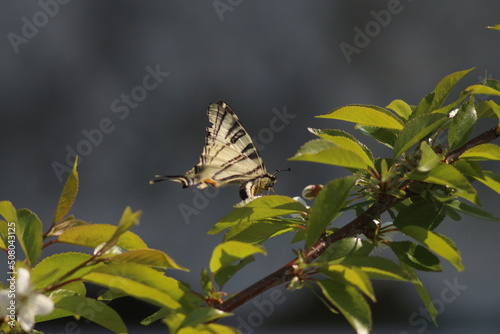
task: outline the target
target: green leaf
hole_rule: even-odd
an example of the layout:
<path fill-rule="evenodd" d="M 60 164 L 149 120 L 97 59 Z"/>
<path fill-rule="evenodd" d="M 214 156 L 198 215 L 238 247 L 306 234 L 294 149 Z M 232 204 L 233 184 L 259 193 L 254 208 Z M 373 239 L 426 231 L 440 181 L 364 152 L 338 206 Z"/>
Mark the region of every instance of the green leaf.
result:
<path fill-rule="evenodd" d="M 466 91 L 470 92 L 474 94 L 483 95 L 487 95 L 500 96 L 500 91 L 491 87 L 486 86 L 482 84 L 475 84 L 477 85 L 473 85 L 466 88 Z"/>
<path fill-rule="evenodd" d="M 326 115 L 316 116 L 316 117 L 342 120 L 356 123 L 362 126 L 371 126 L 383 128 L 399 130 L 403 129 L 403 124 L 401 120 L 389 111 L 381 107 L 369 105 L 348 105 L 333 110 L 332 112 Z"/>
<path fill-rule="evenodd" d="M 109 240 L 107 240 L 106 245 L 99 250 L 101 254 L 105 252 L 112 247 L 117 244 L 118 241 L 123 234 L 127 232 L 135 225 L 139 224 L 139 219 L 142 213 L 141 211 L 132 212 L 131 207 L 126 207 L 123 213 L 119 223 L 113 234 Z"/>
<path fill-rule="evenodd" d="M 178 265 L 170 256 L 163 252 L 159 250 L 153 249 L 136 249 L 119 254 L 112 257 L 111 261 L 117 263 L 117 262 L 124 263 L 136 263 L 154 267 L 177 269 L 186 271 L 190 271 L 186 268 Z"/>
<path fill-rule="evenodd" d="M 74 202 L 78 192 L 79 184 L 79 179 L 77 171 L 78 159 L 76 155 L 74 164 L 71 172 L 69 175 L 62 192 L 57 206 L 53 221 L 53 224 L 55 224 L 62 221 L 65 217 L 71 208 Z"/>
<path fill-rule="evenodd" d="M 299 202 L 290 197 L 273 195 L 271 196 L 264 196 L 253 198 L 235 205 L 232 211 L 218 222 L 208 233 L 211 234 L 216 234 L 227 228 L 231 227 L 239 223 L 246 222 L 255 221 L 267 218 L 285 215 L 307 211 L 307 208 Z"/>
<path fill-rule="evenodd" d="M 382 144 L 390 148 L 393 148 L 395 142 L 399 131 L 394 130 L 375 127 L 363 126 L 356 126 L 356 129 L 360 131 L 364 134 L 376 140 Z"/>
<path fill-rule="evenodd" d="M 0 236 L 2 245 L 0 245 L 0 249 L 7 249 L 9 232 L 9 226 L 10 228 L 10 232 L 16 233 L 17 219 L 17 213 L 15 208 L 10 201 L 0 201 L 0 214 L 6 221 L 0 221 Z"/>
<path fill-rule="evenodd" d="M 339 283 L 343 284 L 347 284 L 351 285 L 359 290 L 372 300 L 374 303 L 376 300 L 372 285 L 369 278 L 367 274 L 359 268 L 354 266 L 347 266 L 340 264 L 332 264 L 320 269 L 322 273 L 328 276 L 333 280 Z"/>
<path fill-rule="evenodd" d="M 112 225 L 104 224 L 93 224 L 87 225 L 73 227 L 66 230 L 59 236 L 58 241 L 61 242 L 80 246 L 84 246 L 94 248 L 101 244 L 111 239 L 115 234 L 117 227 Z M 127 250 L 142 249 L 147 249 L 148 247 L 140 237 L 129 231 L 127 231 L 121 235 L 116 245 Z"/>
<path fill-rule="evenodd" d="M 483 178 L 475 177 L 475 179 L 481 182 L 493 190 L 500 194 L 500 175 L 494 173 L 490 171 L 483 171 Z"/>
<path fill-rule="evenodd" d="M 363 159 L 367 165 L 373 167 L 374 158 L 372 152 L 363 144 L 353 136 L 345 131 L 334 129 L 318 129 L 308 128 L 309 131 L 314 134 L 321 138 L 329 141 L 340 147 L 353 151 L 355 153 Z"/>
<path fill-rule="evenodd" d="M 231 228 L 224 236 L 223 241 L 229 241 L 231 240 L 249 243 L 259 244 L 272 237 L 294 230 L 293 226 L 296 225 L 277 219 L 271 219 L 256 221 L 243 222 Z"/>
<path fill-rule="evenodd" d="M 365 334 L 369 333 L 372 325 L 371 318 L 371 311 L 368 304 L 361 294 L 355 288 L 350 285 L 341 284 L 332 280 L 324 280 L 320 281 L 316 281 L 326 299 L 332 303 L 343 315 L 348 321 L 358 334 Z"/>
<path fill-rule="evenodd" d="M 58 309 L 64 310 L 75 316 L 81 316 L 106 328 L 115 333 L 127 333 L 127 328 L 117 312 L 107 305 L 94 299 L 81 296 L 70 296 L 60 300 L 55 304 L 55 308 Z"/>
<path fill-rule="evenodd" d="M 194 327 L 190 326 L 181 328 L 176 334 L 236 334 L 241 333 L 235 329 L 228 326 L 212 323 L 211 324 L 201 325 L 201 324 Z"/>
<path fill-rule="evenodd" d="M 494 144 L 488 143 L 484 144 L 481 144 L 473 147 L 465 151 L 460 157 L 460 159 L 473 160 L 471 161 L 492 160 L 500 160 L 500 147 Z"/>
<path fill-rule="evenodd" d="M 335 217 L 339 215 L 340 211 L 345 204 L 347 198 L 355 184 L 356 180 L 356 176 L 348 176 L 343 178 L 333 180 L 323 187 L 314 202 L 307 224 L 305 248 L 308 249 L 315 243 L 318 238 Z"/>
<path fill-rule="evenodd" d="M 182 326 L 193 326 L 207 322 L 208 322 L 232 315 L 232 313 L 228 313 L 211 307 L 199 307 L 188 314 L 181 325 Z"/>
<path fill-rule="evenodd" d="M 334 142 L 321 139 L 316 139 L 308 142 L 299 148 L 296 154 L 288 160 L 297 161 L 306 161 L 339 166 L 347 168 L 351 168 L 365 170 L 369 166 L 374 164 L 370 161 L 365 161 L 362 156 L 352 150 L 337 146 Z"/>
<path fill-rule="evenodd" d="M 440 271 L 442 270 L 439 259 L 435 255 L 419 244 L 409 241 L 402 241 L 398 242 L 391 242 L 390 247 L 397 256 L 401 262 L 403 262 L 419 270 L 430 271 Z"/>
<path fill-rule="evenodd" d="M 409 118 L 412 113 L 413 112 L 411 107 L 404 101 L 399 99 L 396 99 L 391 102 L 386 108 L 393 110 L 395 112 L 401 117 L 405 119 L 409 119 Z"/>
<path fill-rule="evenodd" d="M 399 266 L 395 263 L 388 259 L 380 257 L 374 256 L 348 256 L 340 263 L 347 266 L 355 266 L 361 268 L 364 272 L 368 274 L 370 278 L 375 279 L 397 280 L 404 281 L 409 281 L 410 279 L 404 270 Z"/>
<path fill-rule="evenodd" d="M 260 253 L 267 254 L 262 246 L 245 243 L 237 241 L 227 241 L 216 246 L 212 254 L 209 265 L 211 272 L 215 274 L 216 273 L 223 268 L 237 261 L 245 258 L 256 253 Z"/>
<path fill-rule="evenodd" d="M 227 265 L 219 270 L 214 274 L 214 279 L 221 289 L 226 284 L 229 279 L 233 277 L 236 273 L 248 264 L 253 262 L 256 259 L 252 256 L 248 256 L 243 259 L 236 264 L 234 265 Z"/>
<path fill-rule="evenodd" d="M 435 325 L 437 326 L 436 318 L 439 312 L 434 305 L 431 297 L 426 289 L 418 278 L 413 268 L 403 263 L 402 265 L 412 280 L 412 282 L 424 304 Z"/>
<path fill-rule="evenodd" d="M 441 160 L 441 158 L 436 154 L 432 148 L 427 142 L 423 141 L 422 140 L 420 147 L 422 154 L 421 158 L 418 163 L 417 170 L 421 172 L 427 172 L 431 170 L 437 166 Z"/>
<path fill-rule="evenodd" d="M 416 108 L 412 116 L 416 117 L 427 114 L 440 108 L 444 103 L 450 92 L 463 77 L 473 69 L 469 69 L 467 70 L 455 72 L 444 77 L 436 86 L 433 91 L 421 100 L 419 104 Z"/>
<path fill-rule="evenodd" d="M 430 111 L 434 110 L 442 106 L 451 91 L 462 78 L 471 71 L 473 70 L 473 68 L 465 70 L 455 72 L 446 76 L 438 83 L 433 91 L 434 95 L 434 98 L 430 107 Z"/>
<path fill-rule="evenodd" d="M 453 166 L 457 168 L 460 172 L 466 176 L 476 177 L 479 178 L 484 179 L 484 174 L 481 167 L 478 162 L 465 160 L 461 159 L 463 160 L 457 160 L 457 161 L 453 163 Z"/>
<path fill-rule="evenodd" d="M 31 274 L 34 289 L 42 289 L 55 282 L 62 283 L 58 280 L 64 275 L 78 266 L 87 261 L 91 258 L 91 255 L 82 253 L 72 252 L 68 252 L 64 253 L 58 253 L 45 258 L 34 267 Z M 82 282 L 73 282 L 63 286 L 64 289 L 71 290 L 84 295 L 86 290 Z M 65 278 L 65 281 L 69 281 L 83 276 L 93 269 L 96 266 L 87 266 L 80 269 L 71 275 Z"/>
<path fill-rule="evenodd" d="M 394 157 L 398 156 L 411 147 L 421 141 L 442 125 L 447 119 L 447 115 L 435 114 L 427 114 L 414 118 L 406 123 L 404 128 L 398 136 L 394 145 Z"/>
<path fill-rule="evenodd" d="M 334 242 L 320 255 L 316 262 L 322 263 L 327 262 L 332 262 L 336 260 L 342 259 L 348 256 L 368 256 L 374 248 L 373 243 L 368 241 L 353 237 L 351 238 L 344 238 Z"/>
<path fill-rule="evenodd" d="M 421 181 L 429 183 L 452 187 L 456 190 L 455 195 L 459 196 L 479 205 L 479 199 L 476 191 L 471 185 L 465 176 L 453 166 L 445 163 L 441 163 L 428 172 L 424 173 L 414 170 L 407 174 L 406 178 Z"/>
<path fill-rule="evenodd" d="M 43 244 L 42 231 L 42 223 L 35 213 L 27 209 L 19 209 L 17 212 L 16 234 L 20 245 L 26 255 L 29 264 L 34 264 L 39 258 Z"/>
<path fill-rule="evenodd" d="M 406 226 L 418 226 L 429 230 L 433 230 L 442 222 L 446 215 L 443 209 L 443 205 L 437 202 L 425 201 L 418 201 L 400 209 L 398 214 L 394 220 L 394 225 L 399 228 Z"/>
<path fill-rule="evenodd" d="M 469 137 L 472 133 L 477 120 L 477 116 L 475 108 L 474 101 L 470 100 L 462 105 L 458 110 L 457 114 L 453 117 L 450 126 L 448 134 L 448 141 L 450 146 L 450 150 L 453 150 L 461 146 L 466 143 Z"/>
<path fill-rule="evenodd" d="M 419 103 L 415 108 L 413 113 L 410 118 L 415 118 L 424 115 L 428 114 L 432 111 L 431 106 L 433 102 L 435 97 L 435 93 L 431 92 L 422 98 Z"/>
<path fill-rule="evenodd" d="M 452 201 L 450 201 L 446 203 L 447 206 L 455 210 L 459 211 L 463 213 L 483 220 L 496 221 L 500 221 L 500 218 L 496 217 L 490 213 L 478 207 L 469 205 L 460 201 L 456 200 Z"/>
<path fill-rule="evenodd" d="M 171 278 L 165 276 L 160 272 L 147 266 L 133 263 L 128 263 L 124 264 L 114 264 L 98 267 L 83 277 L 84 281 L 122 291 L 133 297 L 152 303 L 161 307 L 166 307 L 172 309 L 178 309 L 181 307 L 180 300 L 185 294 L 179 282 Z"/>
<path fill-rule="evenodd" d="M 425 229 L 417 226 L 406 226 L 401 228 L 401 231 L 405 234 L 425 245 L 431 250 L 439 255 L 451 263 L 458 271 L 462 271 L 464 268 L 461 259 L 460 254 L 455 244 L 448 238 L 442 235 Z"/>

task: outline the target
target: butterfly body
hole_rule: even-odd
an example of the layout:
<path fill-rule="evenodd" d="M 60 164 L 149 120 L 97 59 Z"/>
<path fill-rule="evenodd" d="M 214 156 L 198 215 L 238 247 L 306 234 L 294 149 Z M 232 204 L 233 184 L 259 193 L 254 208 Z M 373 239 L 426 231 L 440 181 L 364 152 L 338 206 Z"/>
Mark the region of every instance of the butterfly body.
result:
<path fill-rule="evenodd" d="M 168 179 L 181 183 L 183 187 L 196 186 L 201 189 L 209 185 L 219 187 L 229 184 L 241 184 L 239 192 L 242 199 L 254 196 L 265 190 L 270 189 L 276 181 L 276 176 L 267 173 L 263 162 L 251 138 L 243 127 L 237 116 L 226 103 L 219 101 L 209 105 L 207 113 L 211 126 L 207 127 L 207 134 L 204 147 L 198 164 L 196 165 L 184 175 L 157 175 L 158 179 L 154 179 L 151 183 Z"/>

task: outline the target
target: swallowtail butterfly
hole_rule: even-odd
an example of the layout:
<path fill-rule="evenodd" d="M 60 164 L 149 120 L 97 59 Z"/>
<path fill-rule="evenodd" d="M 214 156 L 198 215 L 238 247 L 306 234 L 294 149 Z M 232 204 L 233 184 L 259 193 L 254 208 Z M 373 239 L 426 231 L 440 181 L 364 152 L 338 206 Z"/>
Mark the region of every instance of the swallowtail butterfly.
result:
<path fill-rule="evenodd" d="M 272 187 L 276 181 L 276 176 L 267 173 L 263 162 L 252 140 L 231 108 L 225 102 L 220 101 L 209 105 L 207 113 L 211 126 L 207 127 L 207 134 L 204 147 L 198 164 L 196 165 L 184 175 L 155 175 L 156 179 L 150 181 L 150 184 L 166 180 L 170 180 L 181 183 L 184 188 L 194 185 L 201 189 L 211 185 L 217 187 L 235 183 L 240 183 L 239 195 L 243 200 L 256 195 Z"/>

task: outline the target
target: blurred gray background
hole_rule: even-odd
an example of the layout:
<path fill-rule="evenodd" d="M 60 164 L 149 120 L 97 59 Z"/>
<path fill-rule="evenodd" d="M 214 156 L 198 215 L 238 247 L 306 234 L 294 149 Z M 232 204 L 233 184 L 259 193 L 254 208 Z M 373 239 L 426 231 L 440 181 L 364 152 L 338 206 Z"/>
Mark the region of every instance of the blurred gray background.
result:
<path fill-rule="evenodd" d="M 1 46 L 0 108 L 0 200 L 10 200 L 18 208 L 26 207 L 38 214 L 48 229 L 64 182 L 67 155 L 74 150 L 80 153 L 80 191 L 72 212 L 81 219 L 97 223 L 116 224 L 126 206 L 143 211 L 141 225 L 133 229 L 150 247 L 164 250 L 180 264 L 191 269 L 191 273 L 171 272 L 197 289 L 198 273 L 207 265 L 212 249 L 222 238 L 205 233 L 239 201 L 237 187 L 222 188 L 215 197 L 202 202 L 198 193 L 173 183 L 147 184 L 154 174 L 181 174 L 196 164 L 204 142 L 207 104 L 222 99 L 236 111 L 249 133 L 258 138 L 262 156 L 269 171 L 291 167 L 291 173 L 280 173 L 276 193 L 297 197 L 305 185 L 323 183 L 348 173 L 341 168 L 287 161 L 305 141 L 314 138 L 305 127 L 341 128 L 356 135 L 380 157 L 389 151 L 355 132 L 351 124 L 313 118 L 346 104 L 360 103 L 384 106 L 397 97 L 415 105 L 444 75 L 476 66 L 461 85 L 460 89 L 491 76 L 500 78 L 499 56 L 500 33 L 484 28 L 500 22 L 500 1 L 487 1 L 226 1 L 25 1 L 2 0 L 0 15 Z M 500 224 L 465 217 L 460 222 L 447 221 L 437 230 L 453 239 L 461 250 L 466 270 L 459 273 L 446 262 L 442 273 L 420 275 L 441 311 L 438 329 L 420 313 L 421 303 L 412 285 L 394 282 L 375 282 L 378 302 L 373 305 L 374 333 L 444 333 L 497 332 L 500 327 L 500 296 L 498 255 Z M 248 333 L 349 333 L 353 331 L 341 316 L 330 314 L 309 291 L 288 292 L 280 288 L 286 301 L 259 320 L 255 304 L 250 303 L 235 311 L 238 316 L 226 321 Z M 270 254 L 245 268 L 226 288 L 229 293 L 237 292 L 288 262 L 300 244 L 290 245 L 290 237 L 283 236 L 264 244 Z M 155 310 L 129 299 L 114 304 L 126 316 L 131 332 L 167 332 L 161 324 L 148 328 L 137 326 L 138 320 Z M 499 217 L 498 194 L 481 187 L 484 206 Z M 48 333 L 64 332 L 67 321 L 39 326 Z M 82 333 L 102 331 L 81 320 L 77 326 Z M 198 212 L 185 219 L 178 206 L 198 207 Z M 76 248 L 56 245 L 44 250 L 44 255 Z M 272 119 L 285 110 L 290 117 L 284 124 Z M 491 120 L 477 127 L 484 129 L 495 125 Z M 279 126 L 279 131 L 269 131 L 272 121 Z M 368 29 L 368 38 L 355 37 Z M 337 224 L 349 222 L 346 215 Z M 156 71 L 156 80 L 147 76 Z M 270 299 L 268 293 L 258 300 Z M 498 172 L 498 163 L 490 168 Z M 449 289 L 455 283 L 461 288 Z"/>

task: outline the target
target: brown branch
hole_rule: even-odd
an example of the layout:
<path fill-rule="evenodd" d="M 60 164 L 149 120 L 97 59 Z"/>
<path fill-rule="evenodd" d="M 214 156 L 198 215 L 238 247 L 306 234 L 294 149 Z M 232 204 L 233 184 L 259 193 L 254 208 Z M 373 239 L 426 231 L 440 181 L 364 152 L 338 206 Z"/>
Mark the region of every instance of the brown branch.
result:
<path fill-rule="evenodd" d="M 446 163 L 450 164 L 458 160 L 461 155 L 467 150 L 478 145 L 488 143 L 494 140 L 500 136 L 500 126 L 487 131 L 470 140 L 465 144 L 458 148 L 448 153 L 445 159 Z"/>
<path fill-rule="evenodd" d="M 379 217 L 383 213 L 406 198 L 411 194 L 407 193 L 406 197 L 387 197 L 374 203 L 373 205 L 352 221 L 330 235 L 321 237 L 305 254 L 304 259 L 306 263 L 311 263 L 321 255 L 334 242 L 344 238 L 351 237 L 361 234 L 368 233 L 368 227 L 374 219 Z M 294 266 L 298 261 L 298 257 L 274 272 L 216 306 L 219 309 L 226 312 L 230 312 L 257 296 L 274 287 L 289 282 L 294 276 Z M 500 136 L 500 127 L 498 127 L 487 131 L 472 139 L 459 148 L 450 152 L 445 159 L 445 163 L 452 163 L 458 160 L 461 154 L 472 147 L 492 141 Z M 410 183 L 405 186 L 407 190 Z"/>

